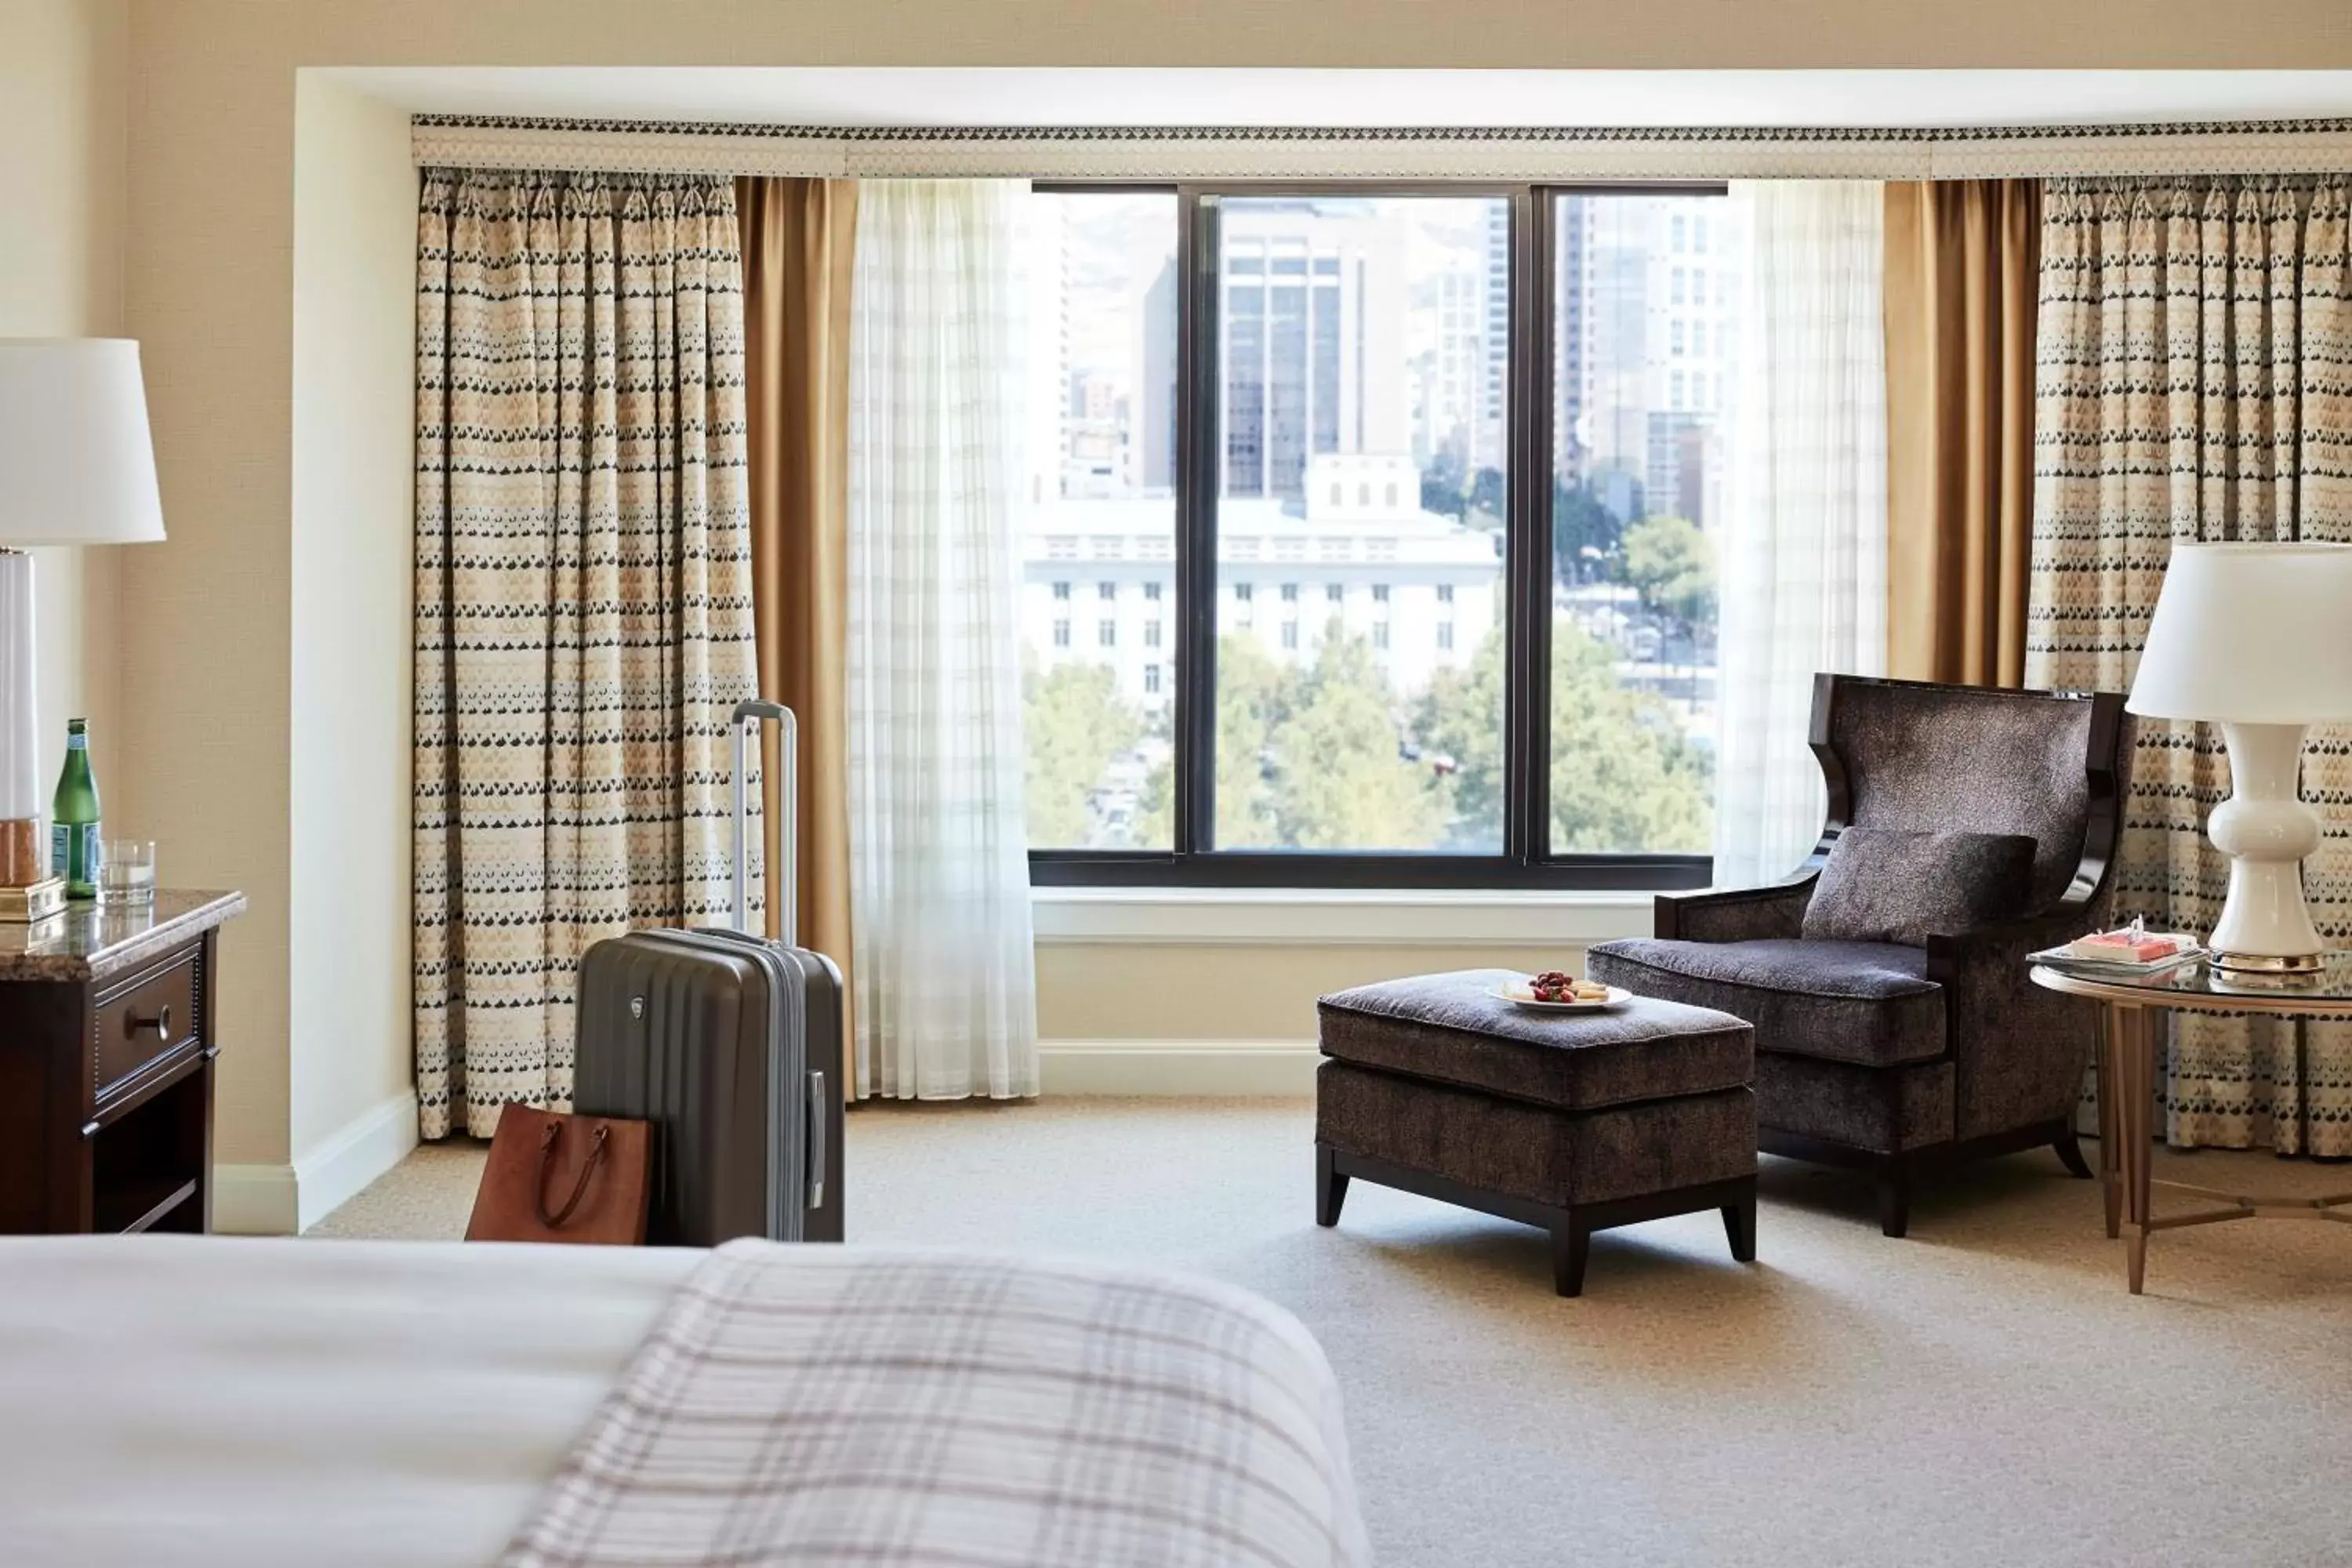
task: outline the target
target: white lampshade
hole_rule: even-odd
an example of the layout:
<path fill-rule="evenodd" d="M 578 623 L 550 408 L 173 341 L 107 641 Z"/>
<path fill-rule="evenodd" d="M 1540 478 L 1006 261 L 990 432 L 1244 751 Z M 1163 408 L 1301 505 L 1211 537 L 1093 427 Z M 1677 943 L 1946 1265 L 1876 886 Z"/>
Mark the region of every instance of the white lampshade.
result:
<path fill-rule="evenodd" d="M 2129 711 L 2152 717 L 2253 724 L 2305 724 L 2352 719 L 2352 544 L 2297 543 L 2175 544 L 2127 704 Z"/>
<path fill-rule="evenodd" d="M 69 545 L 158 542 L 164 534 L 136 341 L 117 339 L 0 339 L 0 545 Z"/>

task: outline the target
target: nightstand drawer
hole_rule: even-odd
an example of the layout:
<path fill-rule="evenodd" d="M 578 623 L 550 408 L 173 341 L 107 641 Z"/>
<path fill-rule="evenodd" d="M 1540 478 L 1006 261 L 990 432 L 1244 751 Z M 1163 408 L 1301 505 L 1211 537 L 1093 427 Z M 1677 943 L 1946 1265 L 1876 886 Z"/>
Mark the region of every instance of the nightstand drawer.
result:
<path fill-rule="evenodd" d="M 199 1029 L 200 949 L 193 945 L 163 966 L 148 972 L 94 1005 L 94 1088 L 100 1096 L 151 1062 L 194 1038 Z"/>

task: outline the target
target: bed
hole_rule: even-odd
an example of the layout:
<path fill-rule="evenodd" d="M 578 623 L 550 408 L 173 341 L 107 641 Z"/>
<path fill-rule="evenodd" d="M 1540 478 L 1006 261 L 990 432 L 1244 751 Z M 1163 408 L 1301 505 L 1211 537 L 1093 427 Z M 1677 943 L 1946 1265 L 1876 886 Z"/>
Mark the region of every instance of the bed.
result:
<path fill-rule="evenodd" d="M 1244 1563 L 1341 1568 L 1366 1561 L 1331 1377 L 1314 1342 L 1286 1314 L 1241 1290 L 1152 1270 L 940 1252 L 734 1244 L 717 1251 L 141 1237 L 0 1240 L 0 1561 L 14 1564 L 528 1564 L 634 1563 Z"/>

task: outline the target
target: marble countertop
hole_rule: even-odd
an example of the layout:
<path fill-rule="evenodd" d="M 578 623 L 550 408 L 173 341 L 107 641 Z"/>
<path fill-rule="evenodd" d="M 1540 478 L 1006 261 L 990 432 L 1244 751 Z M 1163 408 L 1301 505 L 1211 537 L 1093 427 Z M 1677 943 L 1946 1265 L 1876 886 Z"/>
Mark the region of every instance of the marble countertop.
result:
<path fill-rule="evenodd" d="M 246 896 L 237 891 L 158 889 L 152 907 L 136 910 L 86 902 L 71 904 L 61 917 L 35 925 L 0 924 L 0 981 L 84 983 L 102 979 L 224 923 L 247 909 Z"/>

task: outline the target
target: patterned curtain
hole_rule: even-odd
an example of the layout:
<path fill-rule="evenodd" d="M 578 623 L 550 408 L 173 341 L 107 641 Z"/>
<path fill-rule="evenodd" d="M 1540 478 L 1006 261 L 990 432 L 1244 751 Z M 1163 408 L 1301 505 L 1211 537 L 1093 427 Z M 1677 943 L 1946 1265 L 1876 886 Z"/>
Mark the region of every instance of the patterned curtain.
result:
<path fill-rule="evenodd" d="M 2046 184 L 2038 337 L 2034 564 L 2029 620 L 2028 685 L 2128 689 L 2174 541 L 2352 540 L 2352 236 L 2347 237 L 2347 176 L 2058 179 Z M 2283 1153 L 2352 1156 L 2352 1025 L 2198 1015 L 2174 1019 L 2166 1083 L 2168 1140 L 2178 1145 L 2271 1146 Z M 2219 726 L 2140 721 L 2119 868 L 2118 910 L 2166 929 L 2210 930 L 2226 888 L 2226 863 L 2200 831 L 2208 813 L 2230 790 Z M 2352 938 L 2352 731 L 2315 729 L 2305 758 L 2304 794 L 2327 818 L 2326 840 L 2305 870 L 2314 917 L 2332 946 Z"/>
<path fill-rule="evenodd" d="M 928 180 L 862 184 L 852 300 L 849 441 L 849 784 L 856 1081 L 861 1095 L 929 1100 L 1033 1096 L 1038 1089 L 1034 976 L 1026 844 L 1017 574 L 1023 465 L 1023 277 L 1015 249 L 1025 182 Z"/>
<path fill-rule="evenodd" d="M 570 1099 L 575 969 L 588 944 L 638 926 L 717 922 L 730 910 L 727 713 L 756 683 L 749 565 L 740 266 L 732 184 L 724 178 L 425 170 L 418 231 L 415 776 L 415 993 L 417 1078 L 424 1137 L 490 1133 L 505 1101 L 564 1109 Z"/>

